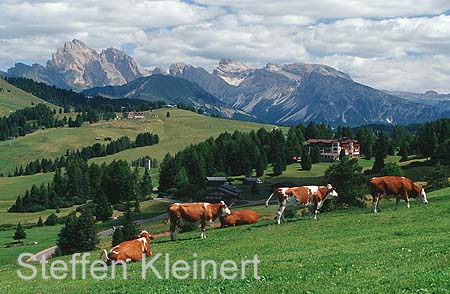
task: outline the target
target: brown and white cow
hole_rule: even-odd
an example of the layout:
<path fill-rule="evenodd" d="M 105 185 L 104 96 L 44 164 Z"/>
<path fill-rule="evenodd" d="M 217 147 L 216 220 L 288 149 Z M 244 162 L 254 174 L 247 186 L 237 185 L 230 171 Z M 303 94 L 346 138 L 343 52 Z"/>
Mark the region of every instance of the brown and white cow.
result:
<path fill-rule="evenodd" d="M 243 225 L 257 223 L 259 219 L 259 216 L 255 211 L 251 210 L 232 210 L 230 215 L 225 215 L 220 217 L 221 227 L 233 226 L 233 227 L 237 225 Z"/>
<path fill-rule="evenodd" d="M 274 191 L 266 201 L 265 206 L 267 207 L 270 200 L 272 196 L 277 195 L 278 201 L 280 205 L 277 211 L 277 224 L 280 224 L 282 216 L 284 220 L 284 212 L 287 205 L 294 205 L 300 208 L 305 207 L 309 207 L 309 218 L 314 213 L 314 219 L 317 219 L 317 213 L 327 199 L 331 199 L 333 197 L 338 197 L 338 194 L 335 189 L 331 184 L 324 186 L 304 186 L 288 188 L 278 188 L 274 190 Z"/>
<path fill-rule="evenodd" d="M 417 201 L 422 201 L 422 203 L 427 204 L 428 202 L 425 190 L 418 187 L 409 179 L 404 177 L 394 176 L 385 176 L 381 177 L 374 177 L 369 179 L 368 186 L 369 191 L 372 196 L 372 199 L 374 207 L 374 212 L 376 213 L 380 211 L 379 204 L 380 200 L 383 196 L 385 198 L 391 195 L 396 195 L 396 209 L 398 208 L 398 204 L 400 200 L 400 197 L 405 200 L 407 208 L 410 208 L 409 198 L 411 197 L 416 198 Z"/>
<path fill-rule="evenodd" d="M 147 257 L 151 256 L 152 254 L 150 247 L 150 240 L 154 240 L 154 237 L 147 232 L 149 231 L 142 230 L 136 239 L 131 240 L 122 242 L 112 248 L 108 254 L 105 249 L 102 252 L 101 259 L 106 255 L 107 262 L 116 261 L 123 261 L 127 262 L 134 261 L 141 261 L 143 253 L 145 253 Z"/>
<path fill-rule="evenodd" d="M 171 240 L 174 241 L 177 239 L 176 233 L 176 229 L 179 225 L 181 220 L 189 222 L 201 222 L 201 232 L 200 237 L 201 239 L 206 238 L 205 231 L 206 226 L 207 222 L 211 223 L 217 219 L 220 215 L 229 214 L 231 213 L 227 205 L 222 201 L 218 203 L 208 203 L 204 202 L 194 203 L 174 203 L 169 206 L 167 210 L 169 217 L 170 222 L 170 226 Z"/>

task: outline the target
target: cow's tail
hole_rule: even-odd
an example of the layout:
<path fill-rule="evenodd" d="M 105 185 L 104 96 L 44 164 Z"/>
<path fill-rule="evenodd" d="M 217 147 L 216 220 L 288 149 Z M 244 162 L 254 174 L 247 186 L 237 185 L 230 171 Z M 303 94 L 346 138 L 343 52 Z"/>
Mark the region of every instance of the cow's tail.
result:
<path fill-rule="evenodd" d="M 265 203 L 265 207 L 267 207 L 271 198 L 272 198 L 275 193 L 276 192 L 273 192 L 266 201 Z"/>

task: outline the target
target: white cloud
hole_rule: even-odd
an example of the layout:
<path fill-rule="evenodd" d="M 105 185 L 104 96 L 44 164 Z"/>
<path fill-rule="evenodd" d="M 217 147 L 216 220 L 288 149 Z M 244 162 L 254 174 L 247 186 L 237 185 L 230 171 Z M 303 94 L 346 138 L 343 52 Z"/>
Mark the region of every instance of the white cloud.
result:
<path fill-rule="evenodd" d="M 261 66 L 269 62 L 287 63 L 296 62 L 316 62 L 328 64 L 348 73 L 357 81 L 379 88 L 424 91 L 429 89 L 450 92 L 450 71 L 447 65 L 450 59 L 450 16 L 442 13 L 450 10 L 450 2 L 446 0 L 373 0 L 317 0 L 313 1 L 271 0 L 249 0 L 245 1 L 223 0 L 170 1 L 132 0 L 115 1 L 105 0 L 2 0 L 0 4 L 0 69 L 6 69 L 18 61 L 45 63 L 52 53 L 66 41 L 77 38 L 98 50 L 108 47 L 127 48 L 143 66 L 150 67 L 161 65 L 167 66 L 175 62 L 182 62 L 213 69 L 221 57 L 237 59 L 254 66 Z"/>
<path fill-rule="evenodd" d="M 435 90 L 441 93 L 450 93 L 450 87 L 448 86 L 450 82 L 450 57 L 442 55 L 424 56 L 406 56 L 399 58 L 365 58 L 350 56 L 333 55 L 322 58 L 317 58 L 315 62 L 327 64 L 344 72 L 349 73 L 353 80 L 379 89 L 392 90 L 405 90 L 415 92 L 424 92 L 428 90 Z"/>

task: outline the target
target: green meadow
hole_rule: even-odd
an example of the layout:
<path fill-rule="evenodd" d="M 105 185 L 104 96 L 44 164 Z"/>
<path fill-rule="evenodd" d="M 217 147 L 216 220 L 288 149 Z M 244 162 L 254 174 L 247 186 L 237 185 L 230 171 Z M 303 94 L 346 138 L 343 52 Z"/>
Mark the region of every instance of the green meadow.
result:
<path fill-rule="evenodd" d="M 240 265 L 241 260 L 253 259 L 256 254 L 260 262 L 257 273 L 259 280 L 253 277 L 253 268 L 248 264 L 244 280 L 239 276 L 233 280 L 213 279 L 212 267 L 205 267 L 206 279 L 193 279 L 193 272 L 184 280 L 175 280 L 172 274 L 170 280 L 160 280 L 150 271 L 144 280 L 141 276 L 142 263 L 127 264 L 127 280 L 123 280 L 119 269 L 115 280 L 111 281 L 111 267 L 104 280 L 96 281 L 88 274 L 85 280 L 81 279 L 81 265 L 77 266 L 76 279 L 71 278 L 71 268 L 68 273 L 69 277 L 63 280 L 37 278 L 31 281 L 23 281 L 18 278 L 16 270 L 21 269 L 23 273 L 29 275 L 31 271 L 20 266 L 11 260 L 21 251 L 16 248 L 8 252 L 1 250 L 0 260 L 4 261 L 0 267 L 0 293 L 46 293 L 53 291 L 64 293 L 197 293 L 201 292 L 226 293 L 358 293 L 448 293 L 450 288 L 450 254 L 448 247 L 450 229 L 450 188 L 429 193 L 430 204 L 426 205 L 413 203 L 408 210 L 402 205 L 398 210 L 394 210 L 394 201 L 382 200 L 383 213 L 373 214 L 370 207 L 321 213 L 316 221 L 303 217 L 288 219 L 286 223 L 275 225 L 271 219 L 277 205 L 252 207 L 265 217 L 257 224 L 224 229 L 214 228 L 207 229 L 207 238 L 200 241 L 198 231 L 179 234 L 179 242 L 170 242 L 168 236 L 162 235 L 151 243 L 153 253 L 170 254 L 170 260 L 185 259 L 192 268 L 195 261 L 212 259 L 219 263 L 225 260 L 234 260 Z M 152 233 L 159 230 L 167 230 L 168 226 L 158 221 L 141 226 Z M 47 235 L 51 241 L 56 236 L 46 228 L 34 228 L 26 231 L 36 236 Z M 154 262 L 155 268 L 165 277 L 164 255 Z M 101 250 L 96 250 L 88 260 L 92 262 L 98 258 Z M 8 242 L 8 234 L 0 233 L 1 243 Z M 58 258 L 69 262 L 69 257 Z M 38 275 L 43 274 L 39 265 Z M 107 240 L 101 245 L 108 246 Z M 24 251 L 32 250 L 24 246 Z"/>
<path fill-rule="evenodd" d="M 50 108 L 55 109 L 60 109 L 56 106 L 32 95 L 8 83 L 4 80 L 0 78 L 0 88 L 3 88 L 5 90 L 0 91 L 0 117 L 2 116 L 9 115 L 13 111 L 27 107 L 32 106 L 32 103 L 36 104 L 40 103 L 47 104 Z"/>
<path fill-rule="evenodd" d="M 215 137 L 224 131 L 232 132 L 236 130 L 245 131 L 256 130 L 262 127 L 270 129 L 274 126 L 207 117 L 188 111 L 176 109 L 160 109 L 152 112 L 147 112 L 144 120 L 131 120 L 103 121 L 91 124 L 85 123 L 81 128 L 63 128 L 40 130 L 26 136 L 14 139 L 11 143 L 7 141 L 0 142 L 0 173 L 13 172 L 16 166 L 23 165 L 32 160 L 43 158 L 53 158 L 65 154 L 67 149 L 73 150 L 97 143 L 96 137 L 103 139 L 107 137 L 115 139 L 122 136 L 129 136 L 133 141 L 137 134 L 148 131 L 158 134 L 160 138 L 160 143 L 155 145 L 127 150 L 110 156 L 92 159 L 97 162 L 111 161 L 115 159 L 133 160 L 143 156 L 148 155 L 161 161 L 166 153 L 173 153 L 182 149 L 190 144 L 200 143 L 210 137 Z M 168 110 L 171 114 L 170 118 L 165 117 Z"/>

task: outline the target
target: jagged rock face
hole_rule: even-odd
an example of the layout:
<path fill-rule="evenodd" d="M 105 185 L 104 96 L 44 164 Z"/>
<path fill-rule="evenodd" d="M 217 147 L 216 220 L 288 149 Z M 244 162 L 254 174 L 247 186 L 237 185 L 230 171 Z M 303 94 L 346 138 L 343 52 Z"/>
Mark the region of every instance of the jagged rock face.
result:
<path fill-rule="evenodd" d="M 89 47 L 81 41 L 75 39 L 71 42 L 67 42 L 52 55 L 52 59 L 47 62 L 46 67 L 35 65 L 31 67 L 24 65 L 17 65 L 13 68 L 8 70 L 8 74 L 12 76 L 25 77 L 30 78 L 60 87 L 78 90 L 94 87 L 110 85 L 121 85 L 131 81 L 138 77 L 145 76 L 151 74 L 139 65 L 129 56 L 123 51 L 113 48 L 109 48 L 99 53 Z"/>
<path fill-rule="evenodd" d="M 250 70 L 241 76 L 239 83 L 235 86 L 226 83 L 222 76 L 224 71 L 215 70 L 212 74 L 201 68 L 196 68 L 189 65 L 178 65 L 173 67 L 170 74 L 196 82 L 204 89 L 232 107 L 246 112 L 256 117 L 264 123 L 289 124 L 307 123 L 311 121 L 328 123 L 332 125 L 358 125 L 374 123 L 384 123 L 403 124 L 418 123 L 444 116 L 443 112 L 435 107 L 405 100 L 399 97 L 363 85 L 353 81 L 350 76 L 331 67 L 323 65 L 298 63 L 282 65 L 270 63 L 261 69 Z M 222 61 L 218 68 L 227 68 L 224 64 L 232 64 L 231 68 L 240 68 L 236 62 Z"/>
<path fill-rule="evenodd" d="M 213 74 L 221 78 L 230 85 L 237 86 L 251 73 L 255 70 L 246 65 L 238 61 L 227 59 L 221 59 L 217 68 L 213 72 Z"/>

